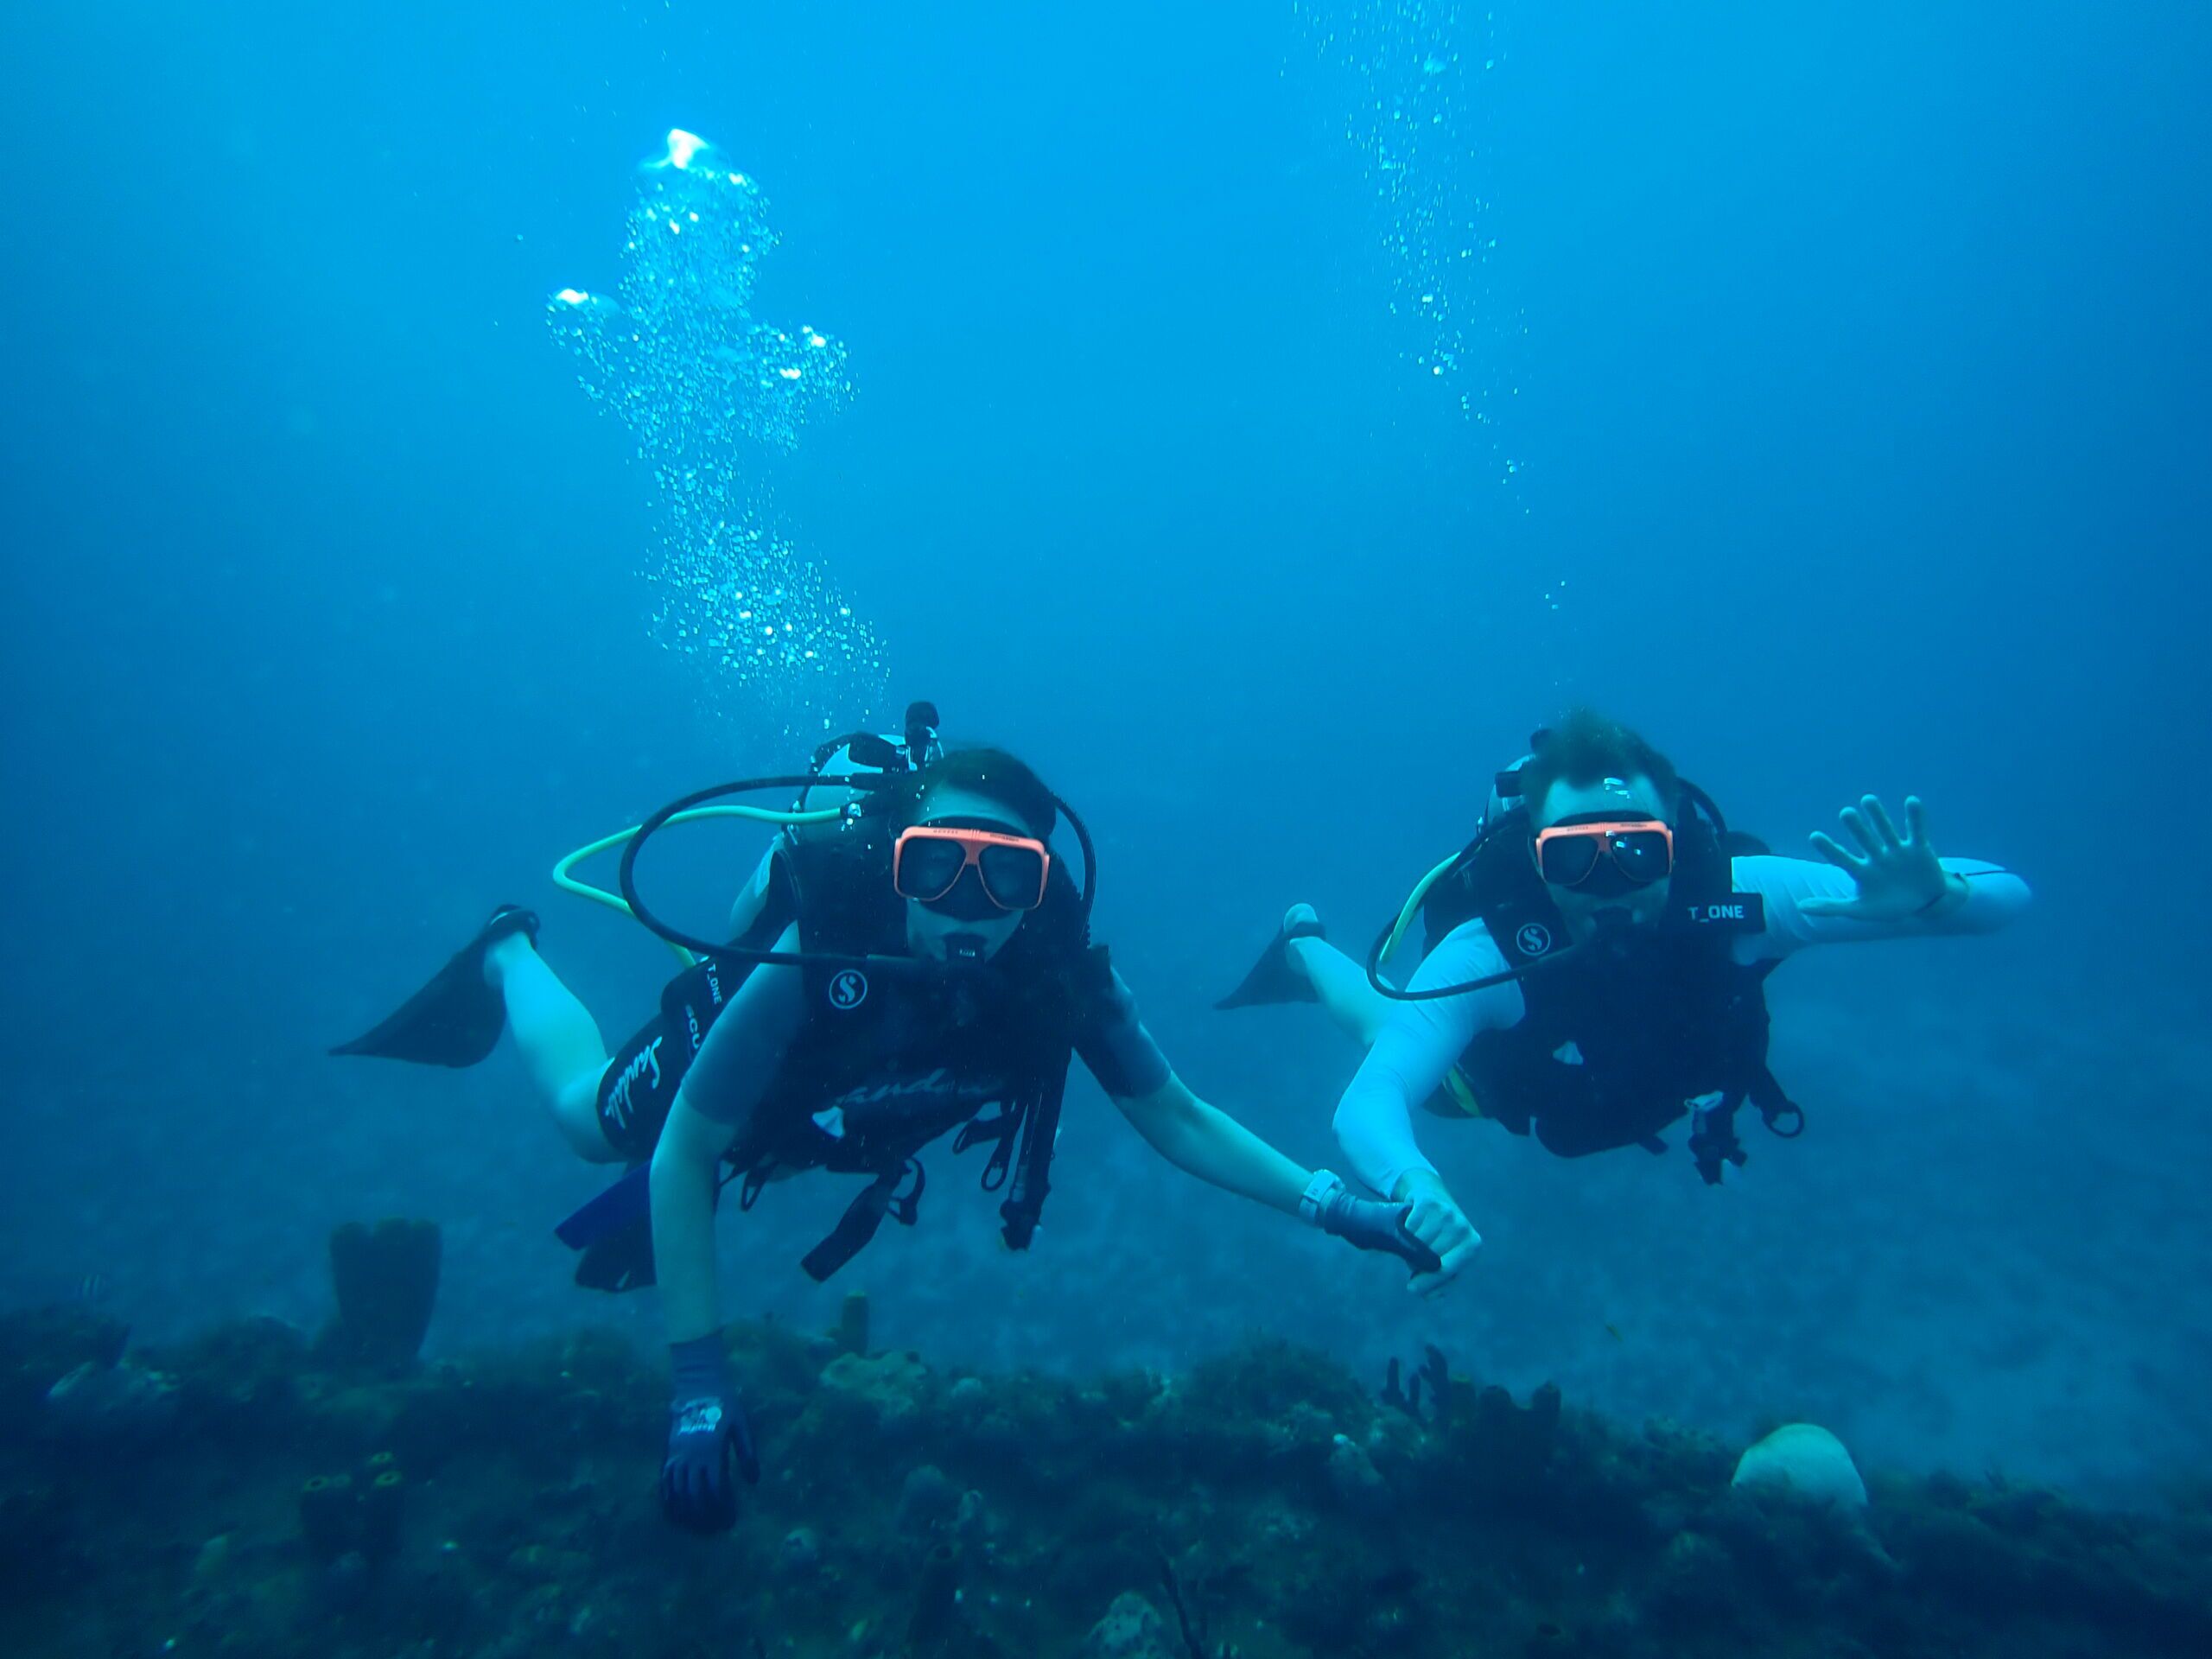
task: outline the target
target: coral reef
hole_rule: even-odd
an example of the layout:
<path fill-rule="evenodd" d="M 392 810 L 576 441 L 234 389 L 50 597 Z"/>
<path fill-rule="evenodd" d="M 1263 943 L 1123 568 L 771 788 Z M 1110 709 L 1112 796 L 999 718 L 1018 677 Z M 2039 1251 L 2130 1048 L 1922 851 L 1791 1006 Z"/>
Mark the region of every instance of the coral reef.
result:
<path fill-rule="evenodd" d="M 63 1310 L 0 1316 L 0 1374 L 21 1408 L 0 1419 L 0 1651 L 105 1659 L 115 1655 L 563 1656 L 1084 1655 L 1109 1659 L 1491 1656 L 1976 1656 L 2185 1655 L 2212 1651 L 2212 1516 L 2109 1513 L 1999 1482 L 1874 1477 L 1868 1506 L 1847 1511 L 1776 1484 L 1732 1484 L 1733 1449 L 1657 1422 L 1637 1431 L 1569 1407 L 1549 1388 L 1521 1400 L 1429 1359 L 1421 1402 L 1373 1396 L 1330 1363 L 1278 1343 L 1253 1344 L 1179 1376 L 947 1375 L 915 1353 L 856 1354 L 841 1340 L 767 1324 L 734 1328 L 729 1344 L 768 1465 L 731 1535 L 700 1540 L 667 1528 L 652 1497 L 665 1414 L 658 1367 L 602 1334 L 382 1371 L 265 1322 L 219 1328 L 178 1348 L 124 1357 L 91 1314 Z M 168 1427 L 156 1437 L 96 1417 L 57 1433 L 54 1387 L 85 1366 L 167 1379 Z"/>

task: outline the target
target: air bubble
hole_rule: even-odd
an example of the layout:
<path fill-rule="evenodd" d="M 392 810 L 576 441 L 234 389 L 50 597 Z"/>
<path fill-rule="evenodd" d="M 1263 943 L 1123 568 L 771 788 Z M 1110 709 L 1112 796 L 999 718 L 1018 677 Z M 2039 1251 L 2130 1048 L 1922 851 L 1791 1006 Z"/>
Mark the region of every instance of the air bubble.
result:
<path fill-rule="evenodd" d="M 1375 228 L 1389 288 L 1383 304 L 1400 320 L 1402 362 L 1427 370 L 1426 379 L 1451 383 L 1452 399 L 1466 413 L 1503 378 L 1501 343 L 1521 331 L 1492 312 L 1485 260 L 1497 240 L 1489 234 L 1488 145 L 1478 141 L 1491 109 L 1494 83 L 1457 73 L 1467 62 L 1492 71 L 1503 60 L 1491 16 L 1436 0 L 1294 0 L 1316 51 L 1343 71 L 1353 91 L 1344 107 L 1346 137 L 1365 161 L 1366 179 L 1379 208 Z"/>
<path fill-rule="evenodd" d="M 612 296 L 564 288 L 550 308 L 557 340 L 577 354 L 585 394 L 622 422 L 656 482 L 658 558 L 643 574 L 660 592 L 652 624 L 670 648 L 690 654 L 710 640 L 716 656 L 697 655 L 709 709 L 749 717 L 766 709 L 789 721 L 810 704 L 863 711 L 882 696 L 884 667 L 874 632 L 772 519 L 766 461 L 795 448 L 806 424 L 842 410 L 852 398 L 844 345 L 810 327 L 793 333 L 758 321 L 749 311 L 760 262 L 778 245 L 759 188 L 743 173 L 699 162 L 712 148 L 694 134 L 671 132 L 666 157 L 643 169 L 623 244 L 620 281 Z M 747 651 L 727 651 L 741 627 L 757 644 Z"/>

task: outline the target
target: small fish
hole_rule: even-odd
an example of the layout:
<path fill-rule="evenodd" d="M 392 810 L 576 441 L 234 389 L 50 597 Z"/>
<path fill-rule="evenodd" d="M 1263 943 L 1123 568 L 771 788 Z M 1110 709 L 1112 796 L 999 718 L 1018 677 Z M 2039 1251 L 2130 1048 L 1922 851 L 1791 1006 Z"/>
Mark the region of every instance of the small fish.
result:
<path fill-rule="evenodd" d="M 1611 1323 L 1606 1323 L 1604 1326 L 1605 1332 L 1617 1342 L 1624 1342 L 1624 1338 L 1617 1326 Z"/>
<path fill-rule="evenodd" d="M 110 1289 L 110 1283 L 105 1275 L 98 1272 L 86 1274 L 78 1282 L 75 1290 L 75 1300 L 89 1306 L 97 1306 L 105 1301 Z"/>

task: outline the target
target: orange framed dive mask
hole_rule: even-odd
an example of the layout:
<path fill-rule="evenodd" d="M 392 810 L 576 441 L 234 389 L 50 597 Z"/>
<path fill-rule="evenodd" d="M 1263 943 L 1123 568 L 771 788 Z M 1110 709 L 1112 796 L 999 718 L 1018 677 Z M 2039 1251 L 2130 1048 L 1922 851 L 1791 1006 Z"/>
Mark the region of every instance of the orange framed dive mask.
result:
<path fill-rule="evenodd" d="M 1539 830 L 1531 840 L 1532 854 L 1539 874 L 1548 885 L 1615 894 L 1655 884 L 1672 874 L 1675 854 L 1673 831 L 1666 823 L 1654 818 L 1587 815 Z"/>
<path fill-rule="evenodd" d="M 1001 912 L 1027 912 L 1043 904 L 1052 860 L 1046 844 L 1037 838 L 950 825 L 922 824 L 901 831 L 894 845 L 893 887 L 900 897 L 927 905 L 940 904 L 952 894 L 971 866 L 985 896 Z"/>

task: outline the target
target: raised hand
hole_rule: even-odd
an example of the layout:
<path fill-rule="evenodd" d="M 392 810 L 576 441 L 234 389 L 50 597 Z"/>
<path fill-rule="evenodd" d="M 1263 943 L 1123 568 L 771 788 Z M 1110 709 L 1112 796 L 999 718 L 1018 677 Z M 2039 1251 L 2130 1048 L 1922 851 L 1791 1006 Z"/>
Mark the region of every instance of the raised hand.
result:
<path fill-rule="evenodd" d="M 1858 891 L 1849 899 L 1808 898 L 1799 902 L 1800 913 L 1888 923 L 1919 916 L 1963 886 L 1963 878 L 1946 874 L 1928 837 L 1925 809 L 1917 797 L 1905 798 L 1905 829 L 1901 836 L 1878 798 L 1870 794 L 1840 814 L 1840 824 L 1857 844 L 1856 852 L 1825 833 L 1815 832 L 1809 839 L 1821 855 L 1851 875 Z"/>

